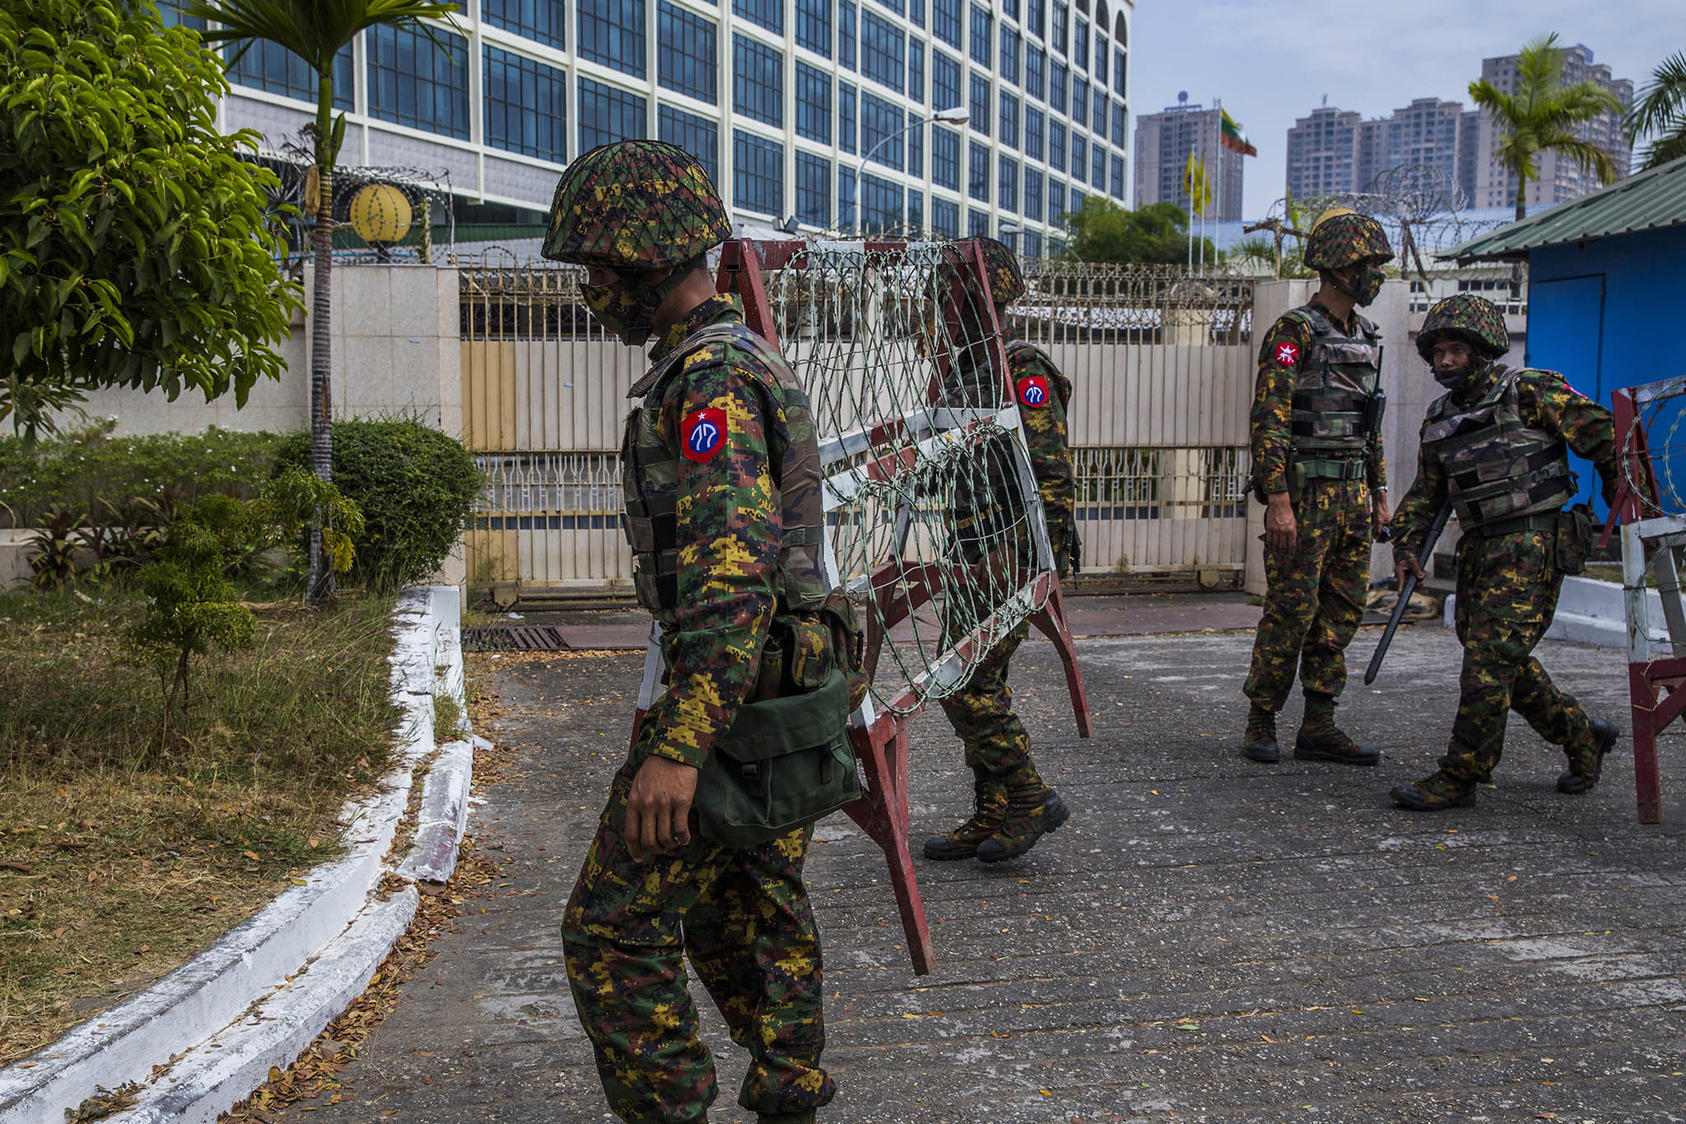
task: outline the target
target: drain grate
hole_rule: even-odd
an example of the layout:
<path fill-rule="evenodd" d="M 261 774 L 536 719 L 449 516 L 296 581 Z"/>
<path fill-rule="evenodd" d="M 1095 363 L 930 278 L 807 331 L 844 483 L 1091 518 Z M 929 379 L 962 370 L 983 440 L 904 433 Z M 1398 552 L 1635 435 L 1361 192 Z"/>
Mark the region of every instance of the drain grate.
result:
<path fill-rule="evenodd" d="M 505 651 L 560 651 L 570 649 L 559 628 L 552 626 L 511 626 L 501 625 L 466 628 L 462 630 L 462 643 L 465 650 L 472 652 Z"/>

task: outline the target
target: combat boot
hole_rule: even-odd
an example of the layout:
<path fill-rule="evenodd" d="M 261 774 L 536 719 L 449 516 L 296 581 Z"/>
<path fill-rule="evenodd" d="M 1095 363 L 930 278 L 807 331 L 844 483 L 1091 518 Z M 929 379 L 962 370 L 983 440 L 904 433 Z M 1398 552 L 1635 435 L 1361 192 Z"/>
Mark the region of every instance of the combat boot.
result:
<path fill-rule="evenodd" d="M 791 1112 L 772 1114 L 760 1113 L 757 1117 L 757 1124 L 815 1124 L 816 1116 L 816 1110 L 811 1108 Z"/>
<path fill-rule="evenodd" d="M 1249 710 L 1241 751 L 1242 755 L 1255 762 L 1274 764 L 1280 761 L 1280 753 L 1276 730 L 1276 713 L 1255 703 L 1251 703 Z"/>
<path fill-rule="evenodd" d="M 1027 760 L 1004 779 L 1008 802 L 1005 822 L 998 832 L 978 845 L 977 857 L 981 862 L 990 863 L 1005 861 L 1023 854 L 1033 847 L 1042 836 L 1053 831 L 1067 821 L 1070 813 L 1056 791 L 1042 781 L 1031 762 Z"/>
<path fill-rule="evenodd" d="M 923 846 L 927 859 L 942 861 L 972 858 L 978 854 L 979 845 L 1000 831 L 1005 823 L 1008 807 L 1007 789 L 1005 783 L 991 776 L 983 769 L 974 766 L 974 814 L 951 833 L 929 837 Z"/>
<path fill-rule="evenodd" d="M 1592 748 L 1570 754 L 1570 768 L 1560 775 L 1556 784 L 1557 791 L 1566 794 L 1583 794 L 1591 790 L 1600 778 L 1603 760 L 1615 743 L 1619 732 L 1613 723 L 1593 717 L 1589 721 L 1594 741 Z"/>
<path fill-rule="evenodd" d="M 1396 785 L 1390 791 L 1390 796 L 1399 804 L 1407 808 L 1422 811 L 1434 811 L 1475 804 L 1475 782 L 1448 777 L 1442 770 L 1414 783 Z"/>
<path fill-rule="evenodd" d="M 1334 718 L 1335 705 L 1332 696 L 1305 694 L 1305 714 L 1295 742 L 1294 755 L 1295 759 L 1329 761 L 1358 766 L 1373 766 L 1378 764 L 1381 754 L 1378 748 L 1358 745 L 1336 725 Z"/>

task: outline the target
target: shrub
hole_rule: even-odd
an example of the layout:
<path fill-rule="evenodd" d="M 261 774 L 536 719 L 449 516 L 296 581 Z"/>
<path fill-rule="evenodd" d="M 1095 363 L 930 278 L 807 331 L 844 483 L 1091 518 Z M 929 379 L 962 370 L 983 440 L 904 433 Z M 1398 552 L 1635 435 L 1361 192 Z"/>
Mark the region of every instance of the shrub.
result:
<path fill-rule="evenodd" d="M 348 578 L 383 594 L 423 579 L 441 565 L 460 535 L 483 481 L 470 453 L 457 440 L 415 420 L 379 420 L 375 421 L 336 421 L 333 425 L 332 481 L 357 506 L 365 520 L 362 533 L 353 535 L 356 555 Z M 289 435 L 276 454 L 277 472 L 288 466 L 309 467 L 309 434 Z"/>
<path fill-rule="evenodd" d="M 213 428 L 196 435 L 169 434 L 113 438 L 114 420 L 106 420 L 63 435 L 32 443 L 16 437 L 0 437 L 0 518 L 17 527 L 32 526 L 50 507 L 61 506 L 97 514 L 146 498 L 156 500 L 168 492 L 185 504 L 214 493 L 249 499 L 272 473 L 276 449 L 283 438 L 270 433 L 244 433 Z"/>

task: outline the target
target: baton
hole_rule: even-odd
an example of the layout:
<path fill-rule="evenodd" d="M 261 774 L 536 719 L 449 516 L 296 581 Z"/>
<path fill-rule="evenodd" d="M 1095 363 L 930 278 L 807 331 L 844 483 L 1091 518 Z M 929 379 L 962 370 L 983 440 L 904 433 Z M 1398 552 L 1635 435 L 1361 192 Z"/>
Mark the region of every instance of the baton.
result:
<path fill-rule="evenodd" d="M 1399 592 L 1398 599 L 1365 673 L 1363 682 L 1367 685 L 1371 684 L 1377 676 L 1380 666 L 1418 581 L 1417 575 L 1413 573 L 1407 575 L 1405 582 Z M 1417 563 L 1425 572 L 1434 546 L 1442 533 L 1451 510 L 1451 503 L 1446 503 L 1440 509 L 1417 555 Z"/>

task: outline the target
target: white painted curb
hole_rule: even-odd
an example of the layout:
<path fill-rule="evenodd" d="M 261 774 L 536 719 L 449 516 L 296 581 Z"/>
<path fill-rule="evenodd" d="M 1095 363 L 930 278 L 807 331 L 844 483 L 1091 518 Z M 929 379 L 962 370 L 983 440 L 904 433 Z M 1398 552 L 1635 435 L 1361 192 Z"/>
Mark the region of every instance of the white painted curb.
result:
<path fill-rule="evenodd" d="M 454 586 L 406 589 L 395 612 L 391 694 L 401 710 L 395 765 L 376 796 L 346 806 L 347 854 L 310 872 L 305 886 L 291 888 L 208 950 L 143 993 L 71 1030 L 57 1042 L 0 1072 L 0 1124 L 36 1124 L 62 1120 L 100 1085 L 110 1090 L 131 1082 L 142 1088 L 136 1107 L 106 1119 L 116 1122 L 211 1121 L 262 1083 L 272 1065 L 288 1065 L 361 990 L 413 918 L 417 897 L 413 886 L 387 896 L 380 893 L 389 847 L 405 813 L 414 776 L 427 769 L 417 840 L 394 873 L 408 881 L 448 879 L 466 818 L 473 745 L 458 740 L 436 755 L 432 695 L 448 691 L 466 713 L 460 638 L 460 591 Z"/>

